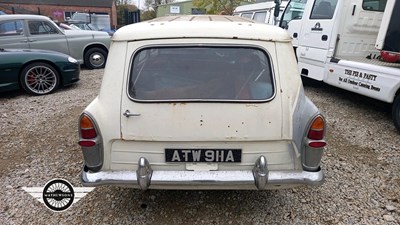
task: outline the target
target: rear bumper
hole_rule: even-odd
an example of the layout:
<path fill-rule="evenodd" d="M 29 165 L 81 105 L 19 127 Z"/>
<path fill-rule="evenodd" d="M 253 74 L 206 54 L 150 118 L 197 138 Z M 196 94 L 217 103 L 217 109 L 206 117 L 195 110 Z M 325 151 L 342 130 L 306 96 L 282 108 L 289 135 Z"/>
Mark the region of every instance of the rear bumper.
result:
<path fill-rule="evenodd" d="M 83 169 L 81 175 L 81 180 L 84 186 L 113 185 L 126 185 L 135 188 L 139 188 L 144 190 L 149 189 L 223 189 L 247 190 L 256 189 L 262 190 L 266 189 L 285 188 L 302 185 L 317 186 L 322 185 L 324 181 L 324 175 L 321 169 L 315 172 L 299 171 L 268 171 L 265 156 L 259 156 L 252 171 L 153 171 L 148 161 L 144 158 L 140 158 L 137 171 L 103 171 L 94 173 Z"/>

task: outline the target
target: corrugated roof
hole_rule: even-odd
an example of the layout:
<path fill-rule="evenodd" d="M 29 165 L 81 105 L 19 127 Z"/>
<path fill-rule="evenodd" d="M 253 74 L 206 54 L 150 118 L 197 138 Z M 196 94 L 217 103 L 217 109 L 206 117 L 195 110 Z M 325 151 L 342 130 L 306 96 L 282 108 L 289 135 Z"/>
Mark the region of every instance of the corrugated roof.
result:
<path fill-rule="evenodd" d="M 0 3 L 22 4 L 45 5 L 53 5 L 70 6 L 74 6 L 95 7 L 112 7 L 114 0 L 1 0 Z"/>

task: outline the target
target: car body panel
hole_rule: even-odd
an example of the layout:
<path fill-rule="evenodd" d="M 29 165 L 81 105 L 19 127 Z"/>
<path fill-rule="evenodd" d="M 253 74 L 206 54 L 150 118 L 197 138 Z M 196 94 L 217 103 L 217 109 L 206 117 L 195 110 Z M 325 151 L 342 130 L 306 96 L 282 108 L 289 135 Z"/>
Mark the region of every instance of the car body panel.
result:
<path fill-rule="evenodd" d="M 84 59 L 80 56 L 83 56 L 86 50 L 94 46 L 99 46 L 107 50 L 109 46 L 111 41 L 109 36 L 108 36 L 106 32 L 98 31 L 90 31 L 70 30 L 65 30 L 65 32 L 67 39 L 70 51 L 72 56 L 77 59 L 82 64 Z M 85 42 L 81 41 L 83 40 L 87 40 Z"/>
<path fill-rule="evenodd" d="M 79 81 L 80 68 L 78 64 L 69 62 L 68 59 L 69 56 L 64 54 L 52 51 L 38 50 L 14 49 L 8 49 L 0 51 L 0 92 L 21 89 L 19 81 L 21 72 L 24 67 L 29 64 L 35 62 L 44 62 L 49 64 L 56 68 L 62 78 L 63 83 L 61 85 L 63 86 L 71 84 L 75 82 Z"/>
<path fill-rule="evenodd" d="M 29 49 L 29 45 L 27 35 L 28 29 L 22 18 L 15 18 L 15 19 L 8 21 L 1 21 L 0 24 L 1 33 L 0 36 L 0 48 L 14 48 Z"/>
<path fill-rule="evenodd" d="M 40 49 L 51 50 L 63 53 L 69 55 L 71 55 L 69 48 L 68 42 L 64 33 L 53 24 L 48 21 L 38 20 L 24 20 L 28 25 L 29 30 L 28 37 L 29 49 Z M 45 26 L 52 31 L 45 34 L 40 32 L 46 32 L 39 29 L 39 25 L 41 27 Z M 73 57 L 77 57 L 76 53 Z"/>
<path fill-rule="evenodd" d="M 281 103 L 281 95 L 277 95 L 270 101 L 266 103 L 252 102 L 248 102 L 247 104 L 209 103 L 204 102 L 185 104 L 177 102 L 172 102 L 168 104 L 151 104 L 132 101 L 126 94 L 122 95 L 121 110 L 121 131 L 122 137 L 126 140 L 166 140 L 170 141 L 186 139 L 191 140 L 203 140 L 222 141 L 239 139 L 244 140 L 277 140 L 281 139 L 282 120 L 279 118 L 269 118 L 268 115 L 273 114 L 282 114 Z M 167 46 L 183 46 L 186 44 L 190 46 L 195 46 L 199 44 L 205 45 L 216 46 L 221 45 L 226 47 L 251 46 L 256 46 L 257 42 L 247 41 L 234 41 L 215 39 L 210 39 L 206 41 L 199 39 L 192 39 L 186 42 L 180 39 L 170 39 Z M 128 55 L 126 64 L 130 63 L 131 59 L 130 54 L 135 51 L 138 46 L 162 46 L 162 42 L 154 41 L 141 41 L 128 44 Z M 275 45 L 272 43 L 265 43 L 260 47 L 269 54 L 272 62 L 276 62 L 275 55 Z M 137 113 L 142 115 L 135 118 L 126 119 L 122 114 L 125 110 L 129 110 L 133 113 Z M 245 118 L 236 120 L 243 112 L 252 115 Z M 159 120 L 163 120 L 164 126 L 160 127 L 156 124 Z M 266 129 L 275 131 L 272 133 L 264 133 Z M 195 128 L 199 130 L 195 133 L 190 132 Z M 276 69 L 272 64 L 272 75 Z M 128 93 L 125 86 L 122 93 Z M 218 123 L 222 126 L 215 127 L 214 123 Z M 212 139 L 210 139 L 210 133 L 214 133 Z M 221 106 L 228 111 L 221 111 Z M 160 115 L 159 111 L 163 111 Z"/>

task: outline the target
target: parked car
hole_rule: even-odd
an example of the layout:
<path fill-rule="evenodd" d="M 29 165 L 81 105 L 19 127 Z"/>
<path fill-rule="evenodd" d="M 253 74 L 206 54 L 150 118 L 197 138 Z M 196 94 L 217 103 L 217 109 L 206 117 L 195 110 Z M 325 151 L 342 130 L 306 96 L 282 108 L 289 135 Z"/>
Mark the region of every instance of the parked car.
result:
<path fill-rule="evenodd" d="M 110 46 L 110 37 L 106 32 L 92 31 L 62 30 L 52 21 L 48 17 L 36 15 L 2 15 L 0 18 L 0 47 L 5 48 L 40 49 L 58 51 L 70 55 L 78 60 L 82 64 L 91 69 L 103 68 L 107 59 L 109 44 Z"/>
<path fill-rule="evenodd" d="M 57 24 L 61 29 L 66 30 L 81 30 L 80 28 L 72 24 L 70 25 L 64 23 L 60 23 L 58 24 Z"/>
<path fill-rule="evenodd" d="M 78 81 L 79 81 L 80 70 L 80 66 L 77 60 L 69 56 L 62 53 L 52 51 L 38 50 L 10 49 L 0 49 L 0 92 L 22 89 L 24 89 L 27 93 L 35 95 L 42 95 L 51 93 L 61 86 L 66 86 Z"/>
<path fill-rule="evenodd" d="M 211 15 L 170 16 L 121 27 L 114 35 L 99 95 L 85 109 L 79 119 L 79 144 L 82 148 L 84 165 L 81 175 L 82 183 L 87 186 L 106 185 L 127 185 L 131 187 L 145 189 L 264 189 L 287 188 L 299 185 L 321 185 L 324 180 L 324 174 L 320 164 L 325 146 L 325 119 L 314 104 L 305 96 L 290 38 L 284 30 L 240 17 Z"/>
<path fill-rule="evenodd" d="M 89 23 L 82 21 L 72 20 L 68 20 L 65 22 L 69 25 L 73 25 L 81 29 L 81 30 L 85 30 L 100 31 L 107 32 L 112 37 L 115 32 L 116 31 L 112 29 L 100 28 L 97 25 Z"/>

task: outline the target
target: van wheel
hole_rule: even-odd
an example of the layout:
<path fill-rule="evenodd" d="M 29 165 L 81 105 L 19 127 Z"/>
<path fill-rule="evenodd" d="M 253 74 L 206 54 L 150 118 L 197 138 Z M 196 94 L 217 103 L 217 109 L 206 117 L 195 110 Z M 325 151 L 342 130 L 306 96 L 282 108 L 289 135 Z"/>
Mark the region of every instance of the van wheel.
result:
<path fill-rule="evenodd" d="M 395 126 L 400 133 L 400 94 L 398 94 L 395 99 L 392 108 L 392 115 Z"/>
<path fill-rule="evenodd" d="M 90 48 L 85 54 L 84 59 L 84 63 L 87 68 L 92 69 L 97 69 L 104 68 L 106 62 L 107 56 L 107 52 L 100 48 L 94 47 L 95 48 Z"/>

